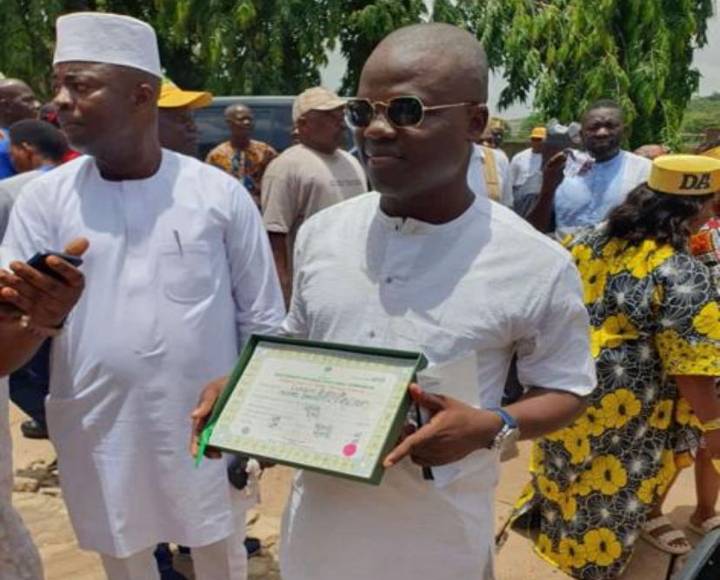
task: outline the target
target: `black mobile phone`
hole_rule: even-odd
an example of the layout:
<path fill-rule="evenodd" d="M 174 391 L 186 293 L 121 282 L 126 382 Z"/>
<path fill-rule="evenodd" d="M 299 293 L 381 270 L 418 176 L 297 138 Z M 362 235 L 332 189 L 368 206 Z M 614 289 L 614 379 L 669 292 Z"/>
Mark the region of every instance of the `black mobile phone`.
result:
<path fill-rule="evenodd" d="M 75 267 L 79 267 L 83 262 L 82 258 L 60 252 L 47 251 L 43 252 L 38 252 L 27 261 L 27 264 L 42 273 L 64 282 L 64 278 L 54 270 L 47 265 L 46 260 L 49 256 L 54 256 L 63 259 Z"/>

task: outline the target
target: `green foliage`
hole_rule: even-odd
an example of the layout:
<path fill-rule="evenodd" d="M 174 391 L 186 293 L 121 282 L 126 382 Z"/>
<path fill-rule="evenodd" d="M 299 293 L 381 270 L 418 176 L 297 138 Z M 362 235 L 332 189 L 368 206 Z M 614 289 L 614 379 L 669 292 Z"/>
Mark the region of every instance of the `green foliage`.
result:
<path fill-rule="evenodd" d="M 697 136 L 709 129 L 720 129 L 720 92 L 707 97 L 701 97 L 692 99 L 685 113 L 681 129 L 683 133 Z"/>
<path fill-rule="evenodd" d="M 160 38 L 162 58 L 170 76 L 181 86 L 207 88 L 221 94 L 294 94 L 305 88 L 319 83 L 319 68 L 328 62 L 326 54 L 328 45 L 338 32 L 341 3 L 336 0 L 315 0 L 311 2 L 300 0 L 155 0 L 156 19 L 149 21 L 156 26 Z"/>
<path fill-rule="evenodd" d="M 501 96 L 500 107 L 525 99 L 535 89 L 534 107 L 549 118 L 554 117 L 564 122 L 577 120 L 588 105 L 599 98 L 615 98 L 626 111 L 629 139 L 632 146 L 656 142 L 672 143 L 677 141 L 685 107 L 698 86 L 699 74 L 691 65 L 694 48 L 706 45 L 706 21 L 712 14 L 713 0 L 597 0 L 589 4 L 584 0 L 458 0 L 456 8 L 448 9 L 449 0 L 441 0 L 436 7 L 445 16 L 474 32 L 486 47 L 491 67 L 502 67 L 508 84 Z"/>
<path fill-rule="evenodd" d="M 163 64 L 169 77 L 186 88 L 207 88 L 221 94 L 294 94 L 305 88 L 319 83 L 319 68 L 327 62 L 327 47 L 338 34 L 344 1 L 336 0 L 163 0 L 0 0 L 0 69 L 5 75 L 25 79 L 42 97 L 50 94 L 55 20 L 60 14 L 80 10 L 99 10 L 131 15 L 149 22 L 157 30 Z"/>
<path fill-rule="evenodd" d="M 79 10 L 99 10 L 132 15 L 149 22 L 157 30 L 162 60 L 168 76 L 181 86 L 188 88 L 205 88 L 220 94 L 295 94 L 310 86 L 320 84 L 319 69 L 327 63 L 327 51 L 339 41 L 341 50 L 349 62 L 343 85 L 346 92 L 354 92 L 363 63 L 379 40 L 398 27 L 419 21 L 426 12 L 424 0 L 77 0 L 0 0 L 0 70 L 6 75 L 25 79 L 41 96 L 48 97 L 51 91 L 52 57 L 55 19 L 61 14 Z"/>
<path fill-rule="evenodd" d="M 362 66 L 379 41 L 392 31 L 403 26 L 419 22 L 426 13 L 425 3 L 421 0 L 347 0 L 342 2 L 343 14 L 341 19 L 339 36 L 341 51 L 348 63 L 341 90 L 342 94 L 355 94 Z"/>

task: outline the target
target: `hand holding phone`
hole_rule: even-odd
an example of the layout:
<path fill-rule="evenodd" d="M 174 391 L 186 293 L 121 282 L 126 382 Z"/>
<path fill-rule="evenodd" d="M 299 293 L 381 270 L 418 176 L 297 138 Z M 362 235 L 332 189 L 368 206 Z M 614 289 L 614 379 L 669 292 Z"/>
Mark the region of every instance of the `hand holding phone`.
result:
<path fill-rule="evenodd" d="M 10 263 L 9 270 L 0 269 L 0 304 L 16 308 L 31 321 L 33 327 L 57 328 L 67 316 L 77 302 L 84 288 L 84 274 L 75 267 L 81 264 L 80 256 L 89 248 L 89 241 L 84 238 L 76 238 L 66 246 L 65 253 L 55 252 L 42 252 L 31 258 L 28 262 L 14 261 Z"/>
<path fill-rule="evenodd" d="M 64 278 L 47 264 L 47 258 L 53 256 L 63 260 L 75 267 L 79 267 L 83 261 L 80 257 L 65 253 L 49 251 L 37 253 L 27 261 L 27 265 L 42 273 L 60 281 L 64 281 Z"/>

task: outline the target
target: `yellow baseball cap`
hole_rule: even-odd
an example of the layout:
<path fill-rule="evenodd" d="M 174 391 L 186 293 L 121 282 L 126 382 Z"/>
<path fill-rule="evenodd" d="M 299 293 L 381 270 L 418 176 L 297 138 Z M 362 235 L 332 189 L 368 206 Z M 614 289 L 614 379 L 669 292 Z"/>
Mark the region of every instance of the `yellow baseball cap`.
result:
<path fill-rule="evenodd" d="M 174 83 L 170 80 L 165 78 L 161 86 L 161 90 L 158 103 L 159 108 L 173 108 L 188 107 L 192 109 L 200 108 L 208 106 L 212 101 L 213 97 L 212 93 L 205 91 L 186 91 L 181 89 Z"/>
<path fill-rule="evenodd" d="M 711 194 L 720 191 L 720 160 L 700 155 L 665 155 L 656 158 L 653 162 L 648 183 L 649 188 L 659 192 L 673 195 L 694 196 Z"/>
<path fill-rule="evenodd" d="M 547 135 L 547 129 L 544 127 L 536 127 L 532 129 L 530 136 L 531 139 L 536 139 L 545 140 L 545 139 Z"/>

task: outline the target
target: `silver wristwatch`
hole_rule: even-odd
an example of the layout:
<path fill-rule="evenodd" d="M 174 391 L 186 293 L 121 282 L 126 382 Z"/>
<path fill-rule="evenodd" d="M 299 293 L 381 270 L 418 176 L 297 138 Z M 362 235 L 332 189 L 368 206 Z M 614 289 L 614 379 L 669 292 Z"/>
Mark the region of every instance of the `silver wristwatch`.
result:
<path fill-rule="evenodd" d="M 501 451 L 513 443 L 518 441 L 520 434 L 518 423 L 508 412 L 501 408 L 492 408 L 487 410 L 496 414 L 502 419 L 503 425 L 501 429 L 497 434 L 491 444 L 489 449 L 497 449 Z"/>

